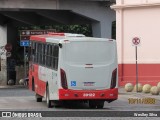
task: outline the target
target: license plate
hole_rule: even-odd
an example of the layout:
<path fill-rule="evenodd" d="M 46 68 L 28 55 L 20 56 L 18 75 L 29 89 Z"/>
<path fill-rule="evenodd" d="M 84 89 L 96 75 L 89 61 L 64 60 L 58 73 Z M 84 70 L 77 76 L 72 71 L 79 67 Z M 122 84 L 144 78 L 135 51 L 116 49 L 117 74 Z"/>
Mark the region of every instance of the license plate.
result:
<path fill-rule="evenodd" d="M 95 84 L 95 82 L 84 82 L 84 86 L 94 86 Z"/>

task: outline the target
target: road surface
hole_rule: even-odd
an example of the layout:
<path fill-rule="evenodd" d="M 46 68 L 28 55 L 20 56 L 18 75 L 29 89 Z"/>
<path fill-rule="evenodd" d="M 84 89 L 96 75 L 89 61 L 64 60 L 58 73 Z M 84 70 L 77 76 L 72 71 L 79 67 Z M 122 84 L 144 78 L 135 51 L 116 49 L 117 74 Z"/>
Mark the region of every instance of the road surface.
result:
<path fill-rule="evenodd" d="M 118 100 L 114 101 L 115 102 L 109 103 L 105 102 L 105 104 L 104 109 L 90 109 L 87 104 L 81 104 L 73 103 L 73 104 L 69 106 L 65 105 L 66 106 L 60 106 L 51 108 L 47 108 L 45 99 L 44 98 L 42 102 L 36 102 L 34 94 L 34 92 L 28 90 L 27 88 L 23 87 L 17 87 L 13 88 L 0 88 L 0 111 L 24 111 L 22 112 L 29 111 L 45 111 L 49 113 L 47 114 L 52 114 L 51 116 L 54 116 L 52 111 L 59 117 L 62 115 L 62 117 L 79 116 L 83 116 L 84 117 L 86 113 L 86 117 L 93 117 L 97 116 L 98 117 L 103 116 L 101 117 L 106 116 L 107 113 L 112 115 L 112 117 L 117 114 L 118 114 L 119 111 L 125 111 L 122 113 L 126 115 L 123 116 L 131 116 L 131 114 L 136 114 L 136 111 L 143 111 L 150 111 L 151 114 L 157 114 L 157 111 L 160 111 L 160 95 L 156 96 L 154 96 L 150 94 L 138 93 L 134 92 L 130 93 L 126 93 L 121 87 L 119 90 L 119 96 Z M 155 103 L 146 104 L 138 102 L 128 101 L 131 100 L 140 100 L 147 99 L 150 98 L 155 99 Z M 128 111 L 133 111 L 131 112 L 133 113 L 127 112 Z M 108 113 L 111 111 L 113 113 Z M 142 113 L 143 116 L 143 112 Z"/>

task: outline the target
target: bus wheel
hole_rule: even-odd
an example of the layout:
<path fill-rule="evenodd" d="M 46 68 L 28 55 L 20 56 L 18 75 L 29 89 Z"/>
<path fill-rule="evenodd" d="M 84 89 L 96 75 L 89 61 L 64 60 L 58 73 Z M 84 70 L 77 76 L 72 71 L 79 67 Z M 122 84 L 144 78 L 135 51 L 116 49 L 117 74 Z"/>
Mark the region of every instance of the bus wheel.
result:
<path fill-rule="evenodd" d="M 35 95 L 36 99 L 37 102 L 42 102 L 42 96 L 41 96 L 37 94 Z"/>
<path fill-rule="evenodd" d="M 50 108 L 52 107 L 51 102 L 49 95 L 49 87 L 47 85 L 46 90 L 46 97 L 47 107 Z"/>
<path fill-rule="evenodd" d="M 56 101 L 52 101 L 52 107 L 56 107 L 60 106 L 61 103 L 62 105 L 62 102 L 58 101 L 54 100 Z"/>
<path fill-rule="evenodd" d="M 97 103 L 97 107 L 98 109 L 102 109 L 104 106 L 104 101 L 100 101 Z"/>
<path fill-rule="evenodd" d="M 90 100 L 89 103 L 89 107 L 93 109 L 97 108 L 96 107 L 96 103 L 94 101 Z"/>
<path fill-rule="evenodd" d="M 32 91 L 36 91 L 35 90 L 34 78 L 32 78 Z"/>

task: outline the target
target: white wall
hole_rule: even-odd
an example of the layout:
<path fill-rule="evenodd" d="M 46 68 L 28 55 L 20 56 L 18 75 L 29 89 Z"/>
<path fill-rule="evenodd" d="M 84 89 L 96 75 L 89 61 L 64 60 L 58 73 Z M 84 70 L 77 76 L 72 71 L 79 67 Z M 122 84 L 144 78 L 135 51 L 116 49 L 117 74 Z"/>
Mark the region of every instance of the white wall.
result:
<path fill-rule="evenodd" d="M 123 3 L 126 4 L 141 4 L 150 3 L 148 4 L 153 3 L 159 3 L 160 1 L 158 0 L 123 0 Z M 119 1 L 120 0 L 118 0 L 118 1 Z"/>
<path fill-rule="evenodd" d="M 139 47 L 138 48 L 138 57 L 139 63 L 160 63 L 160 57 L 158 49 L 159 49 L 160 39 L 160 13 L 160 5 L 157 4 L 159 3 L 160 4 L 160 0 L 117 0 L 117 5 L 113 6 L 113 7 L 116 11 L 116 20 L 117 28 L 116 33 L 118 48 L 118 55 L 119 55 L 118 59 L 119 63 L 135 63 L 135 47 L 132 46 L 132 40 L 134 37 L 138 37 L 141 39 L 141 43 Z M 148 6 L 143 6 L 144 2 L 148 4 Z M 153 3 L 157 3 L 154 7 Z M 124 6 L 122 8 L 121 4 L 122 5 Z M 129 7 L 127 6 L 130 5 Z"/>
<path fill-rule="evenodd" d="M 7 26 L 0 26 L 0 46 L 5 46 L 7 42 Z M 6 56 L 5 55 L 1 55 L 1 59 L 6 59 Z M 0 51 L 1 53 L 2 51 L 3 50 Z"/>
<path fill-rule="evenodd" d="M 135 52 L 135 48 L 132 43 L 132 39 L 135 37 L 139 37 L 141 41 L 140 45 L 138 47 L 138 77 L 139 83 L 145 84 L 147 83 L 153 85 L 157 85 L 157 84 L 160 80 L 160 47 L 160 0 L 116 0 L 117 4 L 111 7 L 116 10 L 116 36 L 118 48 L 118 52 L 119 74 L 119 84 L 123 86 L 127 83 L 130 82 L 134 84 L 136 83 L 136 64 L 135 66 L 136 61 Z"/>
<path fill-rule="evenodd" d="M 160 46 L 160 8 L 156 7 L 151 8 L 146 7 L 148 8 L 140 8 L 124 10 L 123 15 L 124 15 L 123 20 L 124 25 L 123 28 L 123 32 L 124 38 L 123 36 L 124 42 L 124 46 L 123 46 L 125 50 L 123 51 L 124 53 L 124 63 L 135 63 L 135 47 L 132 47 L 132 41 L 133 37 L 138 37 L 141 39 L 141 43 L 139 47 L 138 48 L 138 59 L 139 63 L 160 63 L 160 54 L 159 50 Z"/>
<path fill-rule="evenodd" d="M 4 54 L 2 55 L 1 56 L 1 64 L 0 79 L 0 83 L 1 85 L 5 85 L 7 82 L 7 78 L 6 63 L 6 55 Z M 0 26 L 0 47 L 3 46 L 5 46 L 7 43 L 7 26 Z M 2 51 L 3 50 L 0 50 L 0 54 Z"/>

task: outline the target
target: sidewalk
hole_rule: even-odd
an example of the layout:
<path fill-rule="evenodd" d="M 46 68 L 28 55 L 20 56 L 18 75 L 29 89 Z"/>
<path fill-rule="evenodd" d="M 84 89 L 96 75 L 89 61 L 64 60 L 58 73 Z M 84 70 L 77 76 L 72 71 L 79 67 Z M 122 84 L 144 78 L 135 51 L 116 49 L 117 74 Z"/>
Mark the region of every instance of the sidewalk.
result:
<path fill-rule="evenodd" d="M 12 89 L 19 88 L 26 88 L 26 86 L 22 85 L 7 85 L 3 86 L 0 86 L 0 89 L 11 89 L 14 88 Z"/>
<path fill-rule="evenodd" d="M 127 95 L 132 97 L 143 98 L 154 98 L 159 101 L 160 101 L 160 94 L 158 95 L 152 95 L 151 93 L 147 93 L 139 92 L 138 93 L 133 91 L 131 92 L 126 92 L 124 88 L 125 87 L 119 87 L 118 92 L 119 90 L 119 95 Z"/>

